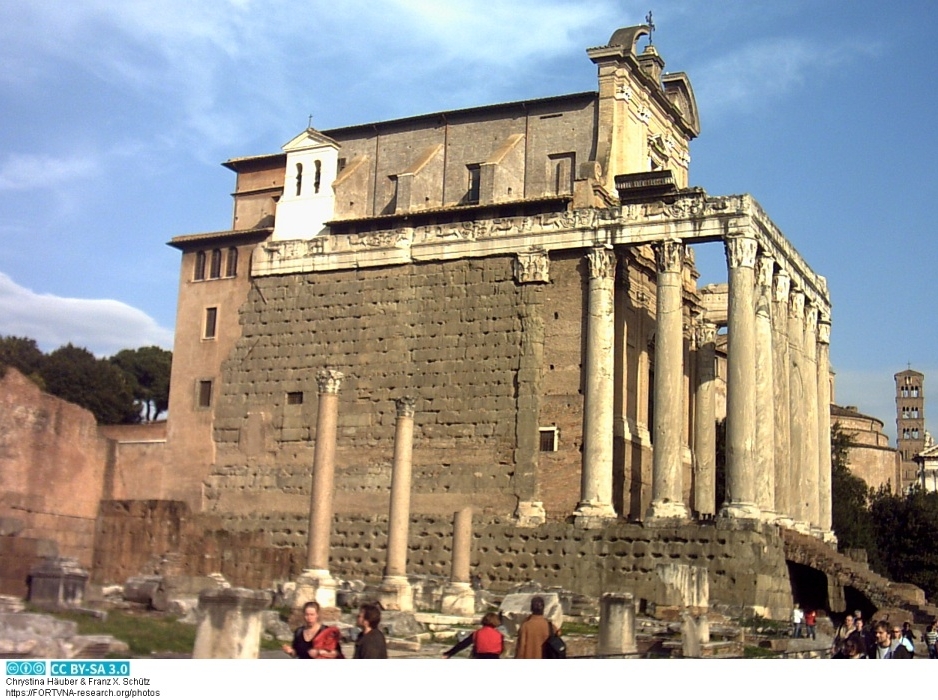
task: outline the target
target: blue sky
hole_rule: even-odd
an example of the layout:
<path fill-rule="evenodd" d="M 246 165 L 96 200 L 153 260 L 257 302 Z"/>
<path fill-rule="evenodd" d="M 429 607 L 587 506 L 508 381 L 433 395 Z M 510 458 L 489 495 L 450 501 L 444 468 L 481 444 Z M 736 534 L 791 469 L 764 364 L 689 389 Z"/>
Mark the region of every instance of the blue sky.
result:
<path fill-rule="evenodd" d="M 691 146 L 691 182 L 714 194 L 752 193 L 819 274 L 826 275 L 834 302 L 831 358 L 837 373 L 836 401 L 880 418 L 894 435 L 894 373 L 910 365 L 926 374 L 927 423 L 938 421 L 938 345 L 933 208 L 938 196 L 935 173 L 938 138 L 932 122 L 936 106 L 938 4 L 925 0 L 894 3 L 866 0 L 768 2 L 687 0 L 636 3 L 628 0 L 337 0 L 332 3 L 287 0 L 27 1 L 0 6 L 0 333 L 33 336 L 46 351 L 70 341 L 102 355 L 151 343 L 171 347 L 177 294 L 179 253 L 164 243 L 176 235 L 229 228 L 234 175 L 218 164 L 232 157 L 274 152 L 307 125 L 307 114 L 322 129 L 442 110 L 596 89 L 595 70 L 584 49 L 606 43 L 616 27 L 640 24 L 651 6 L 657 27 L 654 40 L 669 70 L 688 73 L 698 100 L 703 133 Z M 697 253 L 707 281 L 723 281 L 722 251 L 714 245 Z"/>

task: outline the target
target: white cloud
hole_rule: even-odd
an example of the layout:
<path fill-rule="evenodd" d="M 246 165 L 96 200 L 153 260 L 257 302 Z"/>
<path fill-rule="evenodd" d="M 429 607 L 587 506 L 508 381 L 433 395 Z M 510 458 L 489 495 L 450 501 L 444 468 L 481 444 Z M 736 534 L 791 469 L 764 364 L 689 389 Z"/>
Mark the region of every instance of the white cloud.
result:
<path fill-rule="evenodd" d="M 104 299 L 98 300 L 68 298 L 36 293 L 17 285 L 8 275 L 0 274 L 0 334 L 32 338 L 47 352 L 69 343 L 86 348 L 98 356 L 109 356 L 122 349 L 156 345 L 166 348 L 172 348 L 173 331 L 159 326 L 155 321 L 143 312 L 119 301 Z"/>
<path fill-rule="evenodd" d="M 0 191 L 26 190 L 46 188 L 52 188 L 77 178 L 87 178 L 95 176 L 100 172 L 99 163 L 91 157 L 80 155 L 73 155 L 61 157 L 49 155 L 25 154 L 10 154 L 0 165 Z"/>

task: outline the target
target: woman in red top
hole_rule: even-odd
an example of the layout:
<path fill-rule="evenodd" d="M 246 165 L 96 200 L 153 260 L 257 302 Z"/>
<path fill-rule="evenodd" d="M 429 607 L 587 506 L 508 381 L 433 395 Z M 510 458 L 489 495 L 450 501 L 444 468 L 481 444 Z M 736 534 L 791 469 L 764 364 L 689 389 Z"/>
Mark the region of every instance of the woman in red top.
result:
<path fill-rule="evenodd" d="M 472 658 L 481 659 L 496 659 L 500 657 L 504 649 L 504 639 L 502 634 L 497 628 L 501 621 L 497 613 L 489 612 L 482 618 L 480 628 L 455 645 L 443 654 L 443 658 L 449 658 L 472 644 Z"/>
<path fill-rule="evenodd" d="M 313 601 L 305 604 L 303 610 L 305 625 L 296 629 L 292 645 L 285 644 L 281 647 L 285 653 L 299 659 L 328 659 L 343 658 L 340 645 L 341 633 L 336 627 L 322 625 L 319 620 L 320 606 L 318 602 Z"/>
<path fill-rule="evenodd" d="M 817 612 L 812 609 L 805 612 L 805 622 L 807 630 L 807 637 L 816 640 L 816 628 Z"/>

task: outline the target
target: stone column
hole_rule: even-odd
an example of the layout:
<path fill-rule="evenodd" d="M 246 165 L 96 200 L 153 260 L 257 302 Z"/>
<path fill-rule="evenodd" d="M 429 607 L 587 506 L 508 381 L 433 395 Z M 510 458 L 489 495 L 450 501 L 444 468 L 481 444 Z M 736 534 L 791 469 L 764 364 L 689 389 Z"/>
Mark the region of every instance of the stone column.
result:
<path fill-rule="evenodd" d="M 786 271 L 780 270 L 775 274 L 773 292 L 773 349 L 775 448 L 775 509 L 778 524 L 791 528 L 793 523 L 791 491 L 790 438 L 789 354 L 788 325 L 790 285 L 790 277 Z"/>
<path fill-rule="evenodd" d="M 715 491 L 716 425 L 715 412 L 715 341 L 717 330 L 716 325 L 701 319 L 695 327 L 696 354 L 698 383 L 695 395 L 694 430 L 694 509 L 701 517 L 712 517 L 716 514 Z"/>
<path fill-rule="evenodd" d="M 755 519 L 761 517 L 756 501 L 755 466 L 754 455 L 756 394 L 754 284 L 754 269 L 757 251 L 757 240 L 744 236 L 732 236 L 724 239 L 728 263 L 728 295 L 727 406 L 726 435 L 726 501 L 721 510 L 721 517 L 741 519 Z"/>
<path fill-rule="evenodd" d="M 475 593 L 471 588 L 470 567 L 472 536 L 472 518 L 473 512 L 471 506 L 454 513 L 454 528 L 452 558 L 451 580 L 443 592 L 441 610 L 442 614 L 472 616 L 475 612 Z"/>
<path fill-rule="evenodd" d="M 690 516 L 683 500 L 683 424 L 683 316 L 682 309 L 684 246 L 680 240 L 665 240 L 655 245 L 657 265 L 657 294 L 655 352 L 652 501 L 645 516 L 646 524 L 671 524 L 676 520 L 686 520 Z"/>
<path fill-rule="evenodd" d="M 407 578 L 407 559 L 412 473 L 412 452 L 414 417 L 416 399 L 404 396 L 396 401 L 397 418 L 392 471 L 387 554 L 385 573 L 380 589 L 381 596 L 379 601 L 386 610 L 413 611 L 413 590 Z"/>
<path fill-rule="evenodd" d="M 804 413 L 805 417 L 803 462 L 804 466 L 803 479 L 806 508 L 806 518 L 811 527 L 813 534 L 820 537 L 819 510 L 819 469 L 818 448 L 819 444 L 818 425 L 818 384 L 817 349 L 817 328 L 818 308 L 812 303 L 805 310 L 804 356 L 805 360 L 803 373 L 805 392 Z"/>
<path fill-rule="evenodd" d="M 600 624 L 597 648 L 597 656 L 635 654 L 637 650 L 635 631 L 635 616 L 634 599 L 632 593 L 603 593 L 600 602 Z"/>
<path fill-rule="evenodd" d="M 192 658 L 201 659 L 256 659 L 259 655 L 261 634 L 263 630 L 263 613 L 269 609 L 271 598 L 267 592 L 238 588 L 204 590 L 199 594 L 198 611 L 198 622 Z"/>
<path fill-rule="evenodd" d="M 775 521 L 775 427 L 774 374 L 772 328 L 772 290 L 774 259 L 767 255 L 759 255 L 756 268 L 755 343 L 755 373 L 756 377 L 754 458 L 755 466 L 756 502 L 760 510 L 762 519 L 768 522 Z"/>
<path fill-rule="evenodd" d="M 616 516 L 612 503 L 612 478 L 614 427 L 613 397 L 614 385 L 614 284 L 615 257 L 603 247 L 595 247 L 587 256 L 589 271 L 587 339 L 586 344 L 586 390 L 584 406 L 583 459 L 580 500 L 575 511 L 575 522 L 582 527 L 598 527 L 605 520 Z"/>
<path fill-rule="evenodd" d="M 322 369 L 317 376 L 319 395 L 309 526 L 309 543 L 307 559 L 307 568 L 298 579 L 296 604 L 301 606 L 310 600 L 315 600 L 325 607 L 335 607 L 335 582 L 329 571 L 329 552 L 333 516 L 334 480 L 338 403 L 338 393 L 344 374 L 336 370 Z"/>
<path fill-rule="evenodd" d="M 831 323 L 828 314 L 822 314 L 818 326 L 818 426 L 819 440 L 818 447 L 819 469 L 819 523 L 823 539 L 830 543 L 837 543 L 832 528 L 832 503 L 831 499 L 832 479 L 830 406 L 831 402 L 830 369 L 830 360 L 829 356 Z"/>
<path fill-rule="evenodd" d="M 803 374 L 804 354 L 804 293 L 798 290 L 793 290 L 790 295 L 788 332 L 789 340 L 789 397 L 790 431 L 789 453 L 790 457 L 791 515 L 794 521 L 793 525 L 798 531 L 806 532 L 810 530 L 805 502 L 804 475 L 805 403 L 805 390 Z"/>

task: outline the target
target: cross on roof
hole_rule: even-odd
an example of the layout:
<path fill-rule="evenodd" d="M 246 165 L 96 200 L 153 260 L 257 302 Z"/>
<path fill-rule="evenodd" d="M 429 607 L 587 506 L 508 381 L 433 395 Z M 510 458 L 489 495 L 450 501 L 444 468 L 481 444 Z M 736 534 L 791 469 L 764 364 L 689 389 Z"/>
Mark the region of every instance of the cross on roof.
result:
<path fill-rule="evenodd" d="M 655 31 L 656 27 L 653 21 L 653 16 L 651 10 L 649 10 L 646 16 L 645 20 L 647 25 L 649 29 L 649 44 L 653 44 L 653 32 Z"/>

